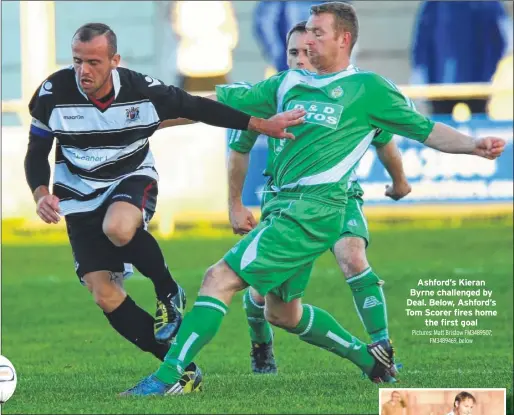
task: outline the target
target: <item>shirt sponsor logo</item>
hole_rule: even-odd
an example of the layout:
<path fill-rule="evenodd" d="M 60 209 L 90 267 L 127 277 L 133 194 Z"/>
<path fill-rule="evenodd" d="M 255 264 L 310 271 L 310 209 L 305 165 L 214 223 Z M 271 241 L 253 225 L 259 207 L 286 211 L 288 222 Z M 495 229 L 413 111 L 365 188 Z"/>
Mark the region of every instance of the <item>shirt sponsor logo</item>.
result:
<path fill-rule="evenodd" d="M 340 105 L 317 102 L 313 102 L 292 100 L 288 103 L 287 110 L 296 109 L 304 109 L 307 113 L 304 118 L 306 123 L 316 124 L 325 127 L 332 129 L 336 129 L 339 123 L 344 107 Z"/>
<path fill-rule="evenodd" d="M 107 161 L 107 156 L 96 156 L 82 155 L 78 153 L 72 152 L 70 153 L 77 159 L 82 161 L 91 162 L 102 162 Z"/>

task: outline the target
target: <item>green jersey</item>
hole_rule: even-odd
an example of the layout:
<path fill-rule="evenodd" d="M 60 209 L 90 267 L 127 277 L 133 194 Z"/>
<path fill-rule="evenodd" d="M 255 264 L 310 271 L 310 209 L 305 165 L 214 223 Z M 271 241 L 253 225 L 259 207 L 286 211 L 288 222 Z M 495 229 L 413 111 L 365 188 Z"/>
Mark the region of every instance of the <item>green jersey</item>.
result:
<path fill-rule="evenodd" d="M 249 153 L 252 149 L 257 141 L 261 139 L 267 139 L 267 149 L 268 149 L 265 169 L 262 175 L 272 177 L 273 165 L 275 159 L 282 149 L 287 139 L 275 139 L 253 131 L 231 130 L 229 138 L 229 148 L 240 153 Z M 381 146 L 385 145 L 391 141 L 393 134 L 383 131 L 374 138 L 371 144 L 375 146 Z M 348 197 L 352 196 L 354 193 L 361 197 L 363 193 L 362 189 L 358 183 L 356 175 L 352 174 L 349 180 L 352 183 L 348 190 Z"/>
<path fill-rule="evenodd" d="M 362 198 L 364 193 L 354 169 L 351 174 L 348 180 L 347 193 L 348 198 L 357 197 Z M 389 143 L 393 139 L 393 134 L 385 131 L 380 131 L 374 138 L 371 144 L 377 147 L 381 147 Z"/>
<path fill-rule="evenodd" d="M 416 111 L 411 101 L 401 94 L 393 83 L 374 73 L 361 71 L 351 65 L 347 70 L 327 75 L 319 75 L 303 70 L 288 70 L 254 85 L 238 84 L 217 86 L 216 90 L 219 101 L 253 115 L 268 118 L 278 113 L 295 108 L 306 109 L 305 123 L 291 128 L 291 132 L 296 136 L 296 140 L 281 140 L 280 150 L 271 164 L 271 174 L 279 192 L 296 192 L 308 194 L 336 202 L 345 201 L 347 194 L 347 183 L 351 173 L 374 139 L 383 130 L 392 134 L 397 134 L 423 142 L 432 130 L 434 123 Z"/>

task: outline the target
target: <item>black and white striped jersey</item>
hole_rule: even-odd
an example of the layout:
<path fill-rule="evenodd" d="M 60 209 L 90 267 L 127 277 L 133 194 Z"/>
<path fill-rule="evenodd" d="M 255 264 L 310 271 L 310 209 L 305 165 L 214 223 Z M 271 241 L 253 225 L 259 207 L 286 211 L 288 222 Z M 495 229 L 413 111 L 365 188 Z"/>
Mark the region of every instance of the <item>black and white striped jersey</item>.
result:
<path fill-rule="evenodd" d="M 167 86 L 157 79 L 123 68 L 113 69 L 114 98 L 111 104 L 105 108 L 92 102 L 82 91 L 76 78 L 74 68 L 70 66 L 51 75 L 36 91 L 29 105 L 29 110 L 32 117 L 31 133 L 43 139 L 56 139 L 56 147 L 53 192 L 59 199 L 62 215 L 91 211 L 99 207 L 121 180 L 133 175 L 146 175 L 158 181 L 158 176 L 149 146 L 149 138 L 157 129 L 162 120 L 180 117 L 183 112 L 182 108 L 187 107 L 193 97 L 178 88 Z"/>

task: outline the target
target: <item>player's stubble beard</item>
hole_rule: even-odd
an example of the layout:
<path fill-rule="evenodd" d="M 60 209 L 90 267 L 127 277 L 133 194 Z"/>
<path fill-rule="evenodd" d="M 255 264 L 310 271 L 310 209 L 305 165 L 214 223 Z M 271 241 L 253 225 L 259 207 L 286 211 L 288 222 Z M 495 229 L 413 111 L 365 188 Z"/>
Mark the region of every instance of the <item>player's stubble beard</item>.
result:
<path fill-rule="evenodd" d="M 328 71 L 325 68 L 329 68 L 334 65 L 334 60 L 330 58 L 330 52 L 323 55 L 316 51 L 308 51 L 308 57 L 309 61 L 318 74 L 332 73 Z"/>
<path fill-rule="evenodd" d="M 92 91 L 85 94 L 89 97 L 92 97 L 96 99 L 100 99 L 104 96 L 108 94 L 110 90 L 110 87 L 108 90 L 103 96 L 96 96 L 97 93 L 111 80 L 112 76 L 112 69 L 109 69 L 109 71 L 107 75 L 99 86 Z"/>
<path fill-rule="evenodd" d="M 319 71 L 320 69 L 320 55 L 316 53 L 312 54 L 312 52 L 308 52 L 308 59 L 310 63 L 316 71 Z"/>

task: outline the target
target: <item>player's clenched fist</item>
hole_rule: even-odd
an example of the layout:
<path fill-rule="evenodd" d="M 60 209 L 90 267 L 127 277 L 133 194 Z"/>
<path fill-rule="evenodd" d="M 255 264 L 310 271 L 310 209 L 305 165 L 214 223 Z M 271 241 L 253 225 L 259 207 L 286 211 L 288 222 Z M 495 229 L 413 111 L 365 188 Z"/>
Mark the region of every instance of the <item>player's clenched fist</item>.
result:
<path fill-rule="evenodd" d="M 494 137 L 487 137 L 476 140 L 476 147 L 473 153 L 475 155 L 492 160 L 493 160 L 500 156 L 504 150 L 505 146 L 505 141 L 502 139 Z"/>
<path fill-rule="evenodd" d="M 392 185 L 386 185 L 385 197 L 386 196 L 396 201 L 397 201 L 408 195 L 412 190 L 411 186 L 407 181 L 399 182 L 394 182 L 394 180 Z"/>
<path fill-rule="evenodd" d="M 54 195 L 49 194 L 39 198 L 37 202 L 37 206 L 36 211 L 39 216 L 44 222 L 48 223 L 52 223 L 56 224 L 60 221 L 60 217 L 59 212 L 60 212 L 59 203 L 59 198 Z"/>
<path fill-rule="evenodd" d="M 229 217 L 232 228 L 234 234 L 244 235 L 251 231 L 251 230 L 257 226 L 257 222 L 254 217 L 251 211 L 243 205 L 235 206 L 229 209 Z"/>

